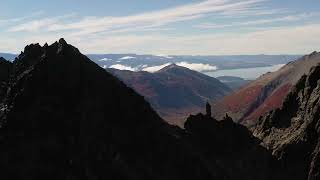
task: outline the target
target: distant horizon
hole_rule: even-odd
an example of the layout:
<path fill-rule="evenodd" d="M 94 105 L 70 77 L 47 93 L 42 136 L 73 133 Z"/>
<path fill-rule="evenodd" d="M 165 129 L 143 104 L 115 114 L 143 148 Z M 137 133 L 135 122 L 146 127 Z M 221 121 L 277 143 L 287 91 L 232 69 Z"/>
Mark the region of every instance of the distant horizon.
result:
<path fill-rule="evenodd" d="M 213 55 L 215 54 L 207 55 L 196 55 L 182 54 L 174 55 L 170 54 L 166 56 L 299 56 L 308 55 L 312 53 L 311 51 L 310 53 L 302 54 L 229 54 Z M 130 55 L 147 56 L 157 56 L 159 55 L 153 54 L 145 54 L 127 53 L 83 53 L 81 54 L 88 55 Z M 6 54 L 15 55 L 19 55 L 20 53 L 2 52 L 0 52 L 0 54 Z"/>

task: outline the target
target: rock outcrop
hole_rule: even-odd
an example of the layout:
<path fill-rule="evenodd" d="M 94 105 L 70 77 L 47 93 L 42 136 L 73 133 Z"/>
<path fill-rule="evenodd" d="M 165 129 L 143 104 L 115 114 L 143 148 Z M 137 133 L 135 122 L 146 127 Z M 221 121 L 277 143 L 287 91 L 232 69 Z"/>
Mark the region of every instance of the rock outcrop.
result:
<path fill-rule="evenodd" d="M 198 114 L 196 115 L 191 115 L 185 123 L 186 135 L 189 142 L 203 157 L 210 166 L 211 171 L 215 172 L 217 170 L 224 175 L 224 179 L 255 179 L 264 180 L 277 179 L 278 175 L 278 165 L 276 160 L 267 149 L 260 145 L 260 140 L 254 137 L 248 129 L 241 125 L 235 123 L 227 114 L 223 121 L 218 121 L 207 115 Z"/>
<path fill-rule="evenodd" d="M 12 63 L 1 57 L 0 58 L 0 102 L 6 93 L 7 89 L 7 84 L 9 80 L 12 69 Z"/>
<path fill-rule="evenodd" d="M 276 109 L 265 116 L 260 118 L 259 123 L 254 132 L 255 136 L 263 140 L 263 145 L 273 152 L 273 155 L 281 162 L 281 166 L 286 175 L 285 179 L 302 179 L 315 180 L 320 179 L 320 132 L 320 64 L 312 69 L 310 73 L 301 78 L 286 98 L 281 109 Z"/>

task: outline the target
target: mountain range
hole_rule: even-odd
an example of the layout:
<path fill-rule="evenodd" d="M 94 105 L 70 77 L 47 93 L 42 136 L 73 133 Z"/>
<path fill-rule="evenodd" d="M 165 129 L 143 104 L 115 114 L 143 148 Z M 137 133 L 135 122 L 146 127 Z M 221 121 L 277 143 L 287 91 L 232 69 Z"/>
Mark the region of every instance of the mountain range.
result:
<path fill-rule="evenodd" d="M 216 79 L 206 75 L 175 64 L 171 64 L 154 73 L 151 73 L 143 71 L 136 72 L 124 70 L 111 69 L 107 69 L 107 71 L 114 75 L 124 82 L 127 85 L 132 88 L 138 93 L 145 97 L 147 101 L 151 103 L 152 107 L 158 112 L 161 117 L 171 124 L 178 125 L 182 127 L 187 117 L 191 114 L 201 112 L 204 108 L 205 101 L 216 101 L 221 98 L 232 92 L 230 88 Z"/>
<path fill-rule="evenodd" d="M 300 55 L 244 55 L 222 56 L 188 56 L 148 55 L 126 54 L 89 54 L 88 57 L 93 61 L 102 67 L 107 68 L 114 68 L 122 70 L 140 71 L 144 71 L 153 72 L 160 70 L 160 69 L 173 63 L 177 65 L 181 66 L 200 72 L 204 73 L 213 72 L 217 70 L 238 69 L 248 68 L 267 67 L 280 64 L 285 64 L 302 56 Z"/>
<path fill-rule="evenodd" d="M 0 179 L 51 180 L 98 180 L 102 179 L 137 180 L 151 179 L 182 180 L 194 179 L 211 180 L 215 179 L 234 180 L 281 180 L 285 179 L 298 180 L 304 179 L 315 180 L 320 179 L 320 144 L 320 123 L 319 119 L 320 109 L 320 65 L 314 67 L 293 84 L 281 107 L 268 113 L 257 120 L 257 125 L 250 132 L 246 126 L 235 123 L 233 119 L 227 115 L 219 121 L 211 117 L 211 105 L 207 104 L 205 114 L 201 113 L 189 116 L 184 125 L 184 129 L 167 124 L 151 107 L 144 98 L 104 69 L 100 67 L 63 39 L 50 45 L 30 44 L 24 50 L 12 63 L 1 59 L 0 69 L 7 69 L 6 73 L 0 73 L 2 95 L 0 101 Z M 304 58 L 309 59 L 316 57 L 317 52 Z"/>
<path fill-rule="evenodd" d="M 122 70 L 140 71 L 142 70 L 153 71 L 153 72 L 173 63 L 201 72 L 209 72 L 217 70 L 236 69 L 246 68 L 267 67 L 280 64 L 285 64 L 294 60 L 302 56 L 303 55 L 231 55 L 227 56 L 219 55 L 204 56 L 186 55 L 149 55 L 127 54 L 88 54 L 87 57 L 102 67 L 109 68 L 117 67 Z M 10 53 L 0 53 L 0 57 L 2 57 L 10 61 L 12 61 L 19 55 Z"/>

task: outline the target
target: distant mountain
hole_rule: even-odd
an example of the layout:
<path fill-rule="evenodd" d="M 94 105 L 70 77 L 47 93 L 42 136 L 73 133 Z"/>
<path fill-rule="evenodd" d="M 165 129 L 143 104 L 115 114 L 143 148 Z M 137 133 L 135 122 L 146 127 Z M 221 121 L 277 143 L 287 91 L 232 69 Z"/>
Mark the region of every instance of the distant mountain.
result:
<path fill-rule="evenodd" d="M 2 58 L 6 59 L 10 61 L 12 61 L 18 56 L 16 54 L 4 53 L 0 53 L 0 57 L 4 57 Z"/>
<path fill-rule="evenodd" d="M 117 69 L 107 69 L 107 71 L 113 74 L 123 81 L 126 84 L 131 87 L 146 98 L 160 115 L 171 124 L 182 126 L 187 116 L 191 113 L 201 112 L 206 101 L 215 101 L 232 92 L 232 90 L 218 80 L 198 72 L 173 64 L 172 64 L 154 73 L 150 73 L 142 71 L 138 72 L 115 70 Z"/>
<path fill-rule="evenodd" d="M 102 67 L 108 68 L 115 65 L 122 65 L 122 69 L 140 71 L 151 67 L 164 66 L 169 63 L 182 64 L 188 66 L 189 69 L 194 68 L 193 70 L 196 70 L 201 72 L 212 71 L 213 68 L 223 69 L 252 68 L 257 67 L 265 67 L 280 64 L 285 64 L 302 56 L 299 55 L 245 55 L 223 56 L 180 56 L 158 55 L 148 55 L 126 54 L 89 54 L 88 57 Z"/>
<path fill-rule="evenodd" d="M 255 124 L 256 120 L 261 116 L 273 109 L 281 107 L 283 100 L 290 91 L 291 89 L 303 75 L 308 73 L 312 67 L 320 63 L 320 53 L 315 52 L 305 56 L 295 61 L 289 63 L 276 72 L 268 73 L 231 94 L 227 96 L 214 105 L 214 110 L 216 117 L 223 117 L 225 113 L 229 114 L 237 121 L 244 124 L 250 125 Z"/>
<path fill-rule="evenodd" d="M 169 63 L 179 63 L 184 62 L 196 64 L 207 64 L 212 66 L 216 66 L 220 69 L 250 68 L 255 67 L 261 67 L 270 66 L 278 64 L 285 64 L 302 56 L 300 55 L 242 55 L 220 56 L 181 56 L 159 55 L 148 55 L 126 54 L 89 54 L 88 57 L 93 61 L 102 67 L 109 67 L 113 65 L 120 64 L 130 67 L 137 70 L 141 70 L 146 67 L 149 67 L 163 65 Z M 2 57 L 10 61 L 12 61 L 19 55 L 10 53 L 0 53 L 0 57 Z"/>
<path fill-rule="evenodd" d="M 246 80 L 242 78 L 238 77 L 230 76 L 222 76 L 215 78 L 221 81 L 221 82 L 225 84 L 229 87 L 234 90 L 236 90 L 249 83 L 250 81 L 251 80 Z"/>

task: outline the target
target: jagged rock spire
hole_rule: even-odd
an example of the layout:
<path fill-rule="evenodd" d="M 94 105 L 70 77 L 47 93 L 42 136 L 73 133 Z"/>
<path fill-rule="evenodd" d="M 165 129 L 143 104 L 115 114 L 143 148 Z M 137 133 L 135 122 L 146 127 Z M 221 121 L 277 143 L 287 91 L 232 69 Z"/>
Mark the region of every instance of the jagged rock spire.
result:
<path fill-rule="evenodd" d="M 212 113 L 211 112 L 211 106 L 209 102 L 207 100 L 206 107 L 206 116 L 211 117 Z"/>

